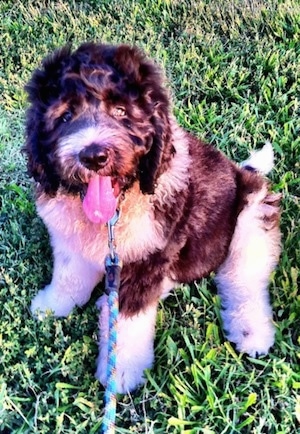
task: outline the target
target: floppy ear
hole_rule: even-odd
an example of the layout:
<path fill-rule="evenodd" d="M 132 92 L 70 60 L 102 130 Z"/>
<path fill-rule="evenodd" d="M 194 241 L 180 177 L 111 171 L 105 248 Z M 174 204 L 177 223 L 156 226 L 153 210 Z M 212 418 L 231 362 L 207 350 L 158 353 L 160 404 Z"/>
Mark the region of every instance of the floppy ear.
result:
<path fill-rule="evenodd" d="M 44 117 L 48 106 L 58 96 L 60 89 L 60 77 L 68 61 L 70 54 L 70 47 L 66 46 L 48 57 L 44 60 L 40 69 L 36 69 L 33 74 L 31 79 L 25 87 L 30 105 L 26 114 L 26 142 L 23 150 L 27 156 L 27 164 L 29 175 L 33 177 L 47 194 L 54 195 L 58 189 L 60 181 L 58 176 L 54 171 L 53 156 L 55 137 L 50 137 L 45 127 L 45 121 Z"/>
<path fill-rule="evenodd" d="M 49 156 L 50 156 L 50 150 L 45 145 L 41 136 L 42 131 L 40 131 L 41 123 L 38 119 L 38 114 L 35 110 L 29 109 L 27 112 L 27 119 L 26 124 L 27 136 L 25 145 L 23 150 L 27 156 L 27 169 L 30 177 L 31 176 L 38 182 L 45 193 L 54 196 L 58 189 L 60 183 L 59 178 L 55 173 L 54 168 L 51 167 Z"/>
<path fill-rule="evenodd" d="M 155 186 L 158 176 L 166 170 L 171 159 L 175 152 L 172 142 L 171 130 L 169 121 L 168 112 L 165 112 L 160 108 L 151 120 L 154 127 L 154 134 L 152 138 L 152 144 L 148 153 L 141 157 L 138 170 L 141 193 L 148 194 L 154 194 Z"/>
<path fill-rule="evenodd" d="M 133 89 L 139 89 L 140 95 L 140 102 L 148 110 L 153 112 L 150 122 L 154 131 L 148 139 L 149 151 L 141 157 L 138 170 L 141 191 L 145 194 L 153 194 L 155 189 L 155 184 L 159 175 L 166 169 L 171 158 L 175 151 L 171 139 L 172 138 L 169 117 L 169 98 L 168 93 L 162 83 L 163 80 L 160 68 L 152 61 L 146 58 L 145 54 L 137 48 L 124 45 L 118 47 L 114 60 L 119 68 L 126 76 L 126 80 L 128 84 L 133 84 Z"/>
<path fill-rule="evenodd" d="M 117 48 L 113 61 L 118 70 L 126 76 L 126 81 L 127 85 L 131 86 L 134 93 L 138 90 L 140 94 L 139 101 L 145 108 L 147 112 L 152 111 L 153 113 L 150 119 L 154 132 L 148 138 L 149 151 L 141 157 L 138 169 L 138 173 L 141 191 L 145 194 L 153 194 L 155 189 L 155 184 L 159 175 L 166 169 L 171 158 L 175 151 L 172 142 L 172 138 L 169 117 L 169 100 L 168 93 L 162 83 L 162 76 L 160 68 L 152 61 L 146 58 L 145 53 L 138 48 L 120 44 Z"/>

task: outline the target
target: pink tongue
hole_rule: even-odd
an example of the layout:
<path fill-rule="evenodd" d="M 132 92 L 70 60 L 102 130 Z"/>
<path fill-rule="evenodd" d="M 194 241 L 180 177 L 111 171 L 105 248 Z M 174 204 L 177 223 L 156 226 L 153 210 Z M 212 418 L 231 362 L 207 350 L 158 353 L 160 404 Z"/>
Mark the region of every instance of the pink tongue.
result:
<path fill-rule="evenodd" d="M 111 182 L 111 178 L 97 175 L 95 175 L 89 182 L 86 195 L 83 200 L 83 209 L 88 219 L 94 223 L 98 223 L 103 224 L 108 222 L 113 216 L 116 210 L 117 204 L 117 200 L 114 194 Z"/>

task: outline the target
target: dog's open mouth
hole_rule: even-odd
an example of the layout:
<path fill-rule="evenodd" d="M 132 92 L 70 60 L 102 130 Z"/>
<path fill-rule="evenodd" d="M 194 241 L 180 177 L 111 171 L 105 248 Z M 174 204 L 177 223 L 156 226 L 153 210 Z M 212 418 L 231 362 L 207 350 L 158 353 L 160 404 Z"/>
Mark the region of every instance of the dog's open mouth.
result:
<path fill-rule="evenodd" d="M 120 187 L 117 180 L 108 176 L 101 176 L 96 174 L 89 181 L 86 193 L 83 200 L 83 210 L 90 221 L 94 223 L 105 224 L 112 218 L 116 210 L 118 201 L 118 197 L 120 193 Z"/>

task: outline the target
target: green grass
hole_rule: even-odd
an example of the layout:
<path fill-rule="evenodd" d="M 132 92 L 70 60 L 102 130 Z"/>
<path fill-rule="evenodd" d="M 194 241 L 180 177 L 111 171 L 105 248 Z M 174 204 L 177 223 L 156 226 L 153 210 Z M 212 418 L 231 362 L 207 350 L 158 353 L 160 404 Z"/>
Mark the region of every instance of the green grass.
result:
<path fill-rule="evenodd" d="M 224 338 L 219 315 L 219 301 L 211 279 L 182 287 L 161 306 L 157 319 L 156 360 L 153 370 L 148 372 L 146 385 L 130 396 L 119 396 L 117 416 L 118 433 L 230 434 L 235 433 L 295 434 L 300 431 L 300 351 L 299 236 L 300 86 L 300 8 L 297 0 L 245 1 L 148 0 L 58 1 L 8 1 L 0 3 L 0 165 L 0 298 L 1 306 L 0 329 L 0 433 L 95 433 L 99 431 L 103 410 L 103 389 L 94 377 L 97 348 L 97 312 L 93 304 L 102 291 L 99 286 L 85 309 L 78 310 L 66 319 L 49 318 L 40 324 L 31 317 L 28 306 L 32 297 L 51 277 L 51 254 L 47 234 L 35 211 L 30 179 L 26 175 L 26 165 L 20 150 L 23 142 L 26 97 L 23 88 L 32 71 L 47 53 L 69 41 L 75 46 L 86 40 L 135 43 L 142 47 L 163 66 L 174 98 L 174 111 L 181 125 L 212 143 L 238 162 L 246 157 L 249 151 L 260 146 L 269 138 L 273 143 L 276 153 L 276 167 L 271 175 L 275 190 L 283 193 L 282 227 L 283 250 L 279 266 L 271 281 L 270 290 L 276 325 L 276 343 L 270 355 L 256 360 L 238 354 Z"/>

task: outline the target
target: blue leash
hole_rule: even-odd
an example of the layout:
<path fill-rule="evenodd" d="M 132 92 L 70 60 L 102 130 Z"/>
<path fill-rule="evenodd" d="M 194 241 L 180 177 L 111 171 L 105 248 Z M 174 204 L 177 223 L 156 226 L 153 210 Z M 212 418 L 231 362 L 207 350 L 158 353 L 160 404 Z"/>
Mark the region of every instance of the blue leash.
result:
<path fill-rule="evenodd" d="M 120 285 L 120 276 L 122 265 L 115 251 L 114 236 L 113 229 L 119 218 L 119 211 L 116 211 L 116 213 L 112 219 L 108 222 L 108 241 L 110 252 L 106 257 L 105 262 L 105 268 L 106 272 L 105 281 L 105 291 L 108 296 L 109 316 L 108 356 L 107 369 L 107 383 L 104 397 L 105 405 L 105 409 L 102 424 L 102 434 L 115 434 L 116 406 L 117 401 L 116 398 L 117 391 L 116 376 L 117 330 L 117 321 L 119 310 L 119 300 L 118 293 Z"/>

